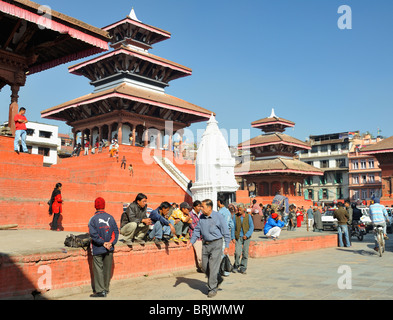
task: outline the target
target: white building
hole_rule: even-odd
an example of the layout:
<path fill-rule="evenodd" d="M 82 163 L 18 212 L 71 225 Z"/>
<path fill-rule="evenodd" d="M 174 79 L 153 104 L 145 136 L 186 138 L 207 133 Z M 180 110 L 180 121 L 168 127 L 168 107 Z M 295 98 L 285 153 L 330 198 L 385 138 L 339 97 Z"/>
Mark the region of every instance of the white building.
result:
<path fill-rule="evenodd" d="M 27 131 L 26 144 L 31 154 L 38 154 L 43 155 L 43 164 L 48 166 L 50 165 L 57 164 L 58 150 L 61 146 L 61 142 L 58 136 L 58 126 L 51 125 L 29 121 L 26 125 Z"/>
<path fill-rule="evenodd" d="M 353 145 L 352 141 L 354 132 L 343 132 L 338 133 L 310 136 L 309 142 L 312 148 L 303 152 L 299 153 L 299 159 L 324 171 L 324 175 L 319 177 L 314 176 L 305 180 L 304 187 L 304 194 L 306 199 L 321 203 L 330 204 L 338 200 L 344 200 L 349 198 L 348 184 L 349 180 L 349 171 L 348 154 Z"/>

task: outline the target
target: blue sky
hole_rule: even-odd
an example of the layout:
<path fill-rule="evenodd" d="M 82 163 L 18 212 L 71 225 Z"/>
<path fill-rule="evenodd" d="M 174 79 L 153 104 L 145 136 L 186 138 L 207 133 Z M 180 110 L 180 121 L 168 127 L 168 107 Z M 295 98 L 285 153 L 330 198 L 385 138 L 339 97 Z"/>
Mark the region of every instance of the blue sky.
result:
<path fill-rule="evenodd" d="M 97 27 L 103 27 L 124 18 L 134 6 L 137 17 L 143 22 L 171 32 L 173 38 L 154 45 L 151 53 L 184 65 L 194 70 L 192 76 L 172 81 L 166 92 L 215 112 L 221 129 L 249 129 L 252 121 L 269 116 L 273 107 L 278 116 L 294 121 L 296 125 L 294 129 L 287 129 L 286 133 L 304 141 L 309 135 L 358 130 L 362 132 L 371 131 L 375 136 L 379 127 L 382 136 L 393 136 L 393 0 L 247 0 L 241 1 L 225 0 L 114 0 L 110 2 L 101 0 L 67 1 L 46 0 L 40 3 Z M 20 105 L 28 109 L 28 120 L 59 125 L 61 133 L 67 133 L 71 130 L 63 122 L 40 119 L 40 111 L 92 92 L 88 79 L 70 74 L 67 68 L 80 61 L 76 61 L 28 77 L 26 86 L 20 90 Z M 341 5 L 349 5 L 352 10 L 352 30 L 340 30 L 336 23 L 341 15 L 337 11 Z M 0 101 L 5 111 L 0 121 L 7 121 L 10 91 L 6 86 L 0 93 Z M 204 129 L 206 123 L 192 125 L 191 130 Z M 250 136 L 256 136 L 261 132 L 253 128 Z"/>

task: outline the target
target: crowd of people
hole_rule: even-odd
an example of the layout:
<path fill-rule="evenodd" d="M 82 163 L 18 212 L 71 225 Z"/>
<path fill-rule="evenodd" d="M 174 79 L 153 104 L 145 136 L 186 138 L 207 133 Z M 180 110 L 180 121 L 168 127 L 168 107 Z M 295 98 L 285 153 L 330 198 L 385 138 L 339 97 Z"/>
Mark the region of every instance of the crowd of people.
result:
<path fill-rule="evenodd" d="M 96 211 L 88 224 L 93 258 L 94 292 L 91 297 L 106 297 L 109 291 L 109 284 L 113 259 L 114 246 L 121 235 L 125 244 L 131 246 L 135 244 L 144 245 L 150 241 L 157 245 L 166 244 L 170 241 L 177 243 L 185 243 L 189 249 L 193 248 L 197 271 L 206 273 L 207 277 L 208 297 L 214 297 L 217 293 L 218 287 L 231 272 L 246 274 L 247 269 L 250 243 L 254 231 L 262 231 L 267 239 L 277 240 L 285 227 L 290 232 L 300 228 L 304 222 L 307 230 L 312 227 L 314 232 L 321 232 L 323 228 L 321 219 L 322 211 L 316 206 L 311 206 L 307 209 L 288 203 L 287 198 L 277 194 L 270 205 L 257 204 L 255 200 L 249 206 L 242 203 L 231 203 L 226 207 L 226 199 L 219 196 L 216 203 L 217 211 L 213 210 L 214 205 L 211 199 L 201 201 L 197 200 L 190 204 L 186 202 L 178 204 L 165 201 L 152 211 L 148 210 L 148 198 L 144 193 L 139 193 L 131 204 L 126 206 L 121 216 L 119 227 L 112 215 L 105 212 L 105 201 L 102 197 L 95 200 Z M 339 246 L 350 246 L 348 225 L 359 222 L 361 215 L 360 210 L 348 201 L 344 203 L 338 203 L 334 215 L 338 222 Z M 53 215 L 52 230 L 57 229 L 57 222 L 62 211 L 61 182 L 55 186 L 49 203 L 49 213 Z M 375 199 L 375 203 L 369 207 L 373 224 L 385 225 L 385 238 L 387 213 L 385 207 L 379 204 L 379 199 Z M 234 259 L 232 271 L 222 270 L 221 264 L 225 257 L 229 259 L 227 255 L 230 242 L 235 245 Z"/>
<path fill-rule="evenodd" d="M 217 293 L 218 287 L 231 272 L 246 274 L 251 238 L 254 231 L 262 231 L 267 238 L 277 240 L 283 227 L 287 225 L 283 218 L 287 216 L 284 209 L 278 205 L 256 206 L 255 202 L 250 206 L 240 203 L 231 203 L 227 207 L 225 198 L 219 196 L 216 203 L 218 211 L 213 210 L 213 202 L 208 199 L 201 201 L 197 200 L 190 204 L 186 202 L 178 204 L 164 201 L 155 209 L 150 212 L 147 209 L 148 198 L 145 194 L 139 193 L 133 202 L 126 206 L 121 216 L 119 228 L 112 227 L 115 233 L 110 237 L 107 251 L 96 248 L 106 243 L 100 237 L 97 243 L 97 233 L 102 232 L 99 226 L 94 227 L 89 222 L 89 229 L 92 236 L 92 242 L 96 249 L 97 255 L 113 254 L 113 247 L 118 238 L 118 234 L 122 235 L 124 243 L 130 246 L 135 244 L 144 245 L 150 241 L 159 246 L 170 241 L 177 243 L 185 243 L 189 249 L 193 248 L 197 272 L 204 272 L 207 276 L 208 297 L 214 297 Z M 92 297 L 105 297 L 108 291 L 107 272 L 102 270 L 105 258 L 96 258 L 92 262 L 98 263 L 98 267 L 94 268 L 95 272 L 101 272 L 97 277 L 102 283 L 96 285 L 101 291 L 96 290 Z M 232 271 L 220 269 L 223 259 L 227 256 L 230 243 L 235 245 L 234 259 Z M 109 216 L 93 220 L 108 227 Z M 298 215 L 302 217 L 308 214 L 300 210 Z M 295 226 L 300 226 L 303 220 L 299 218 Z M 112 234 L 110 229 L 105 236 Z M 100 210 L 95 214 L 103 214 Z"/>

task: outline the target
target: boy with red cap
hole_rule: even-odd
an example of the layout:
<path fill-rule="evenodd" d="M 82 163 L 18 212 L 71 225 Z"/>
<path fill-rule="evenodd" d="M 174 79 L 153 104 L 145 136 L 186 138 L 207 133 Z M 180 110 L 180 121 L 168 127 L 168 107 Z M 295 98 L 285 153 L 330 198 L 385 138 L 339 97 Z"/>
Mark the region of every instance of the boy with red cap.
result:
<path fill-rule="evenodd" d="M 93 258 L 94 289 L 94 293 L 90 297 L 105 297 L 109 291 L 109 287 L 112 268 L 114 247 L 118 240 L 119 232 L 115 219 L 109 214 L 104 211 L 105 207 L 105 200 L 100 197 L 95 200 L 95 205 L 96 211 L 94 215 L 90 220 L 88 224 L 90 237 L 91 237 L 91 247 Z"/>

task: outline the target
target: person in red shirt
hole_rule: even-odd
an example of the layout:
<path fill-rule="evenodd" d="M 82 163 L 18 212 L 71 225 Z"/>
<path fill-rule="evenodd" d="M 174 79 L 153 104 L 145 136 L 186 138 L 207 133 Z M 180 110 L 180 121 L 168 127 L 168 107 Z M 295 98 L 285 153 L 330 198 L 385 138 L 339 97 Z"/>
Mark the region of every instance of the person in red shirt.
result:
<path fill-rule="evenodd" d="M 28 153 L 28 150 L 26 144 L 26 127 L 27 119 L 24 114 L 26 113 L 26 109 L 22 107 L 19 110 L 18 114 L 14 116 L 15 127 L 16 131 L 15 132 L 14 147 L 14 151 L 19 154 L 19 140 L 21 140 L 22 148 L 22 149 L 24 153 Z"/>
<path fill-rule="evenodd" d="M 56 231 L 58 230 L 58 220 L 62 211 L 62 205 L 63 201 L 61 196 L 62 184 L 61 183 L 57 183 L 52 193 L 50 203 L 50 214 L 53 214 L 53 219 L 51 225 L 51 230 Z"/>

